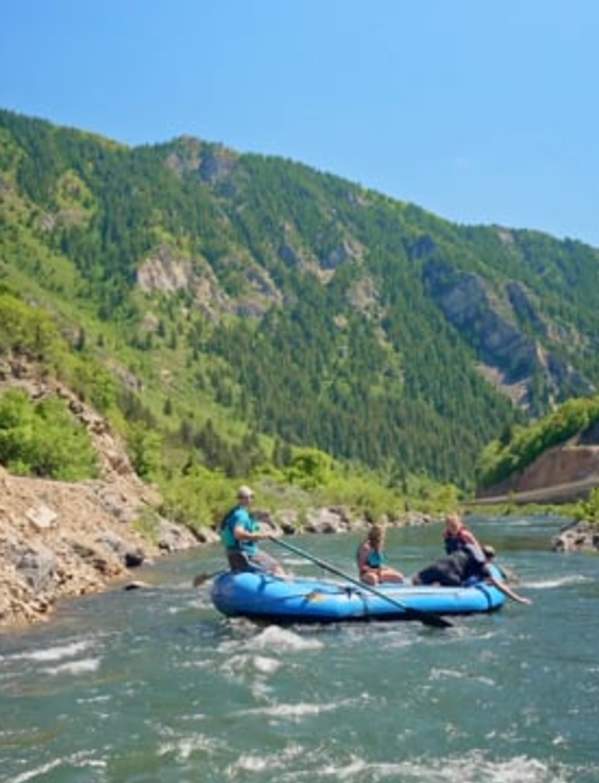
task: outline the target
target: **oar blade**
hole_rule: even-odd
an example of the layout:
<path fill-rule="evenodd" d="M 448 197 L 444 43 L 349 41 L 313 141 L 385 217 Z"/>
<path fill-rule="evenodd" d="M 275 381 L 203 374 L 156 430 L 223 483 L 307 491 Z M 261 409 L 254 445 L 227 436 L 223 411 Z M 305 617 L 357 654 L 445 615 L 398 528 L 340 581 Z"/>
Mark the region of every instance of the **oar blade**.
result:
<path fill-rule="evenodd" d="M 212 579 L 216 575 L 213 571 L 213 573 L 202 573 L 195 576 L 192 583 L 196 588 L 201 586 Z"/>
<path fill-rule="evenodd" d="M 423 612 L 419 612 L 414 610 L 408 610 L 406 614 L 408 618 L 416 620 L 427 626 L 444 629 L 454 627 L 454 623 L 447 619 L 437 614 L 431 614 Z"/>

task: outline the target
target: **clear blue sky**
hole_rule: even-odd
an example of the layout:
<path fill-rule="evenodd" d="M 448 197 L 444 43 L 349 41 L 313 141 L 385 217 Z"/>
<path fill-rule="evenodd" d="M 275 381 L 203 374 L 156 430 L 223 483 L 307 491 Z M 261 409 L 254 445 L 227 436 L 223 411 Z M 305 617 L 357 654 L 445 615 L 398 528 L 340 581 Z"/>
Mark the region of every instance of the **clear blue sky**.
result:
<path fill-rule="evenodd" d="M 463 223 L 490 222 L 535 228 L 599 244 L 599 3 L 589 0 L 283 0 L 2 0 L 0 35 L 0 106 L 98 132 L 131 144 L 161 141 L 186 132 L 245 151 L 282 155 L 346 177 Z"/>

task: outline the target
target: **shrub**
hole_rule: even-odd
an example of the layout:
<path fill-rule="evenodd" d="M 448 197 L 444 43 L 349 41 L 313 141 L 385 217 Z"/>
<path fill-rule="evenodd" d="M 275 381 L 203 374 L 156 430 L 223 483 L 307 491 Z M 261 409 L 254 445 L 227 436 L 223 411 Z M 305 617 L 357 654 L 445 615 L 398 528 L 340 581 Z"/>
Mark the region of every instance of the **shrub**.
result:
<path fill-rule="evenodd" d="M 0 461 L 9 471 L 19 474 L 74 481 L 95 477 L 97 473 L 96 455 L 85 428 L 76 421 L 62 400 L 53 397 L 34 404 L 23 391 L 11 390 L 0 397 Z"/>
<path fill-rule="evenodd" d="M 145 479 L 156 479 L 160 472 L 162 464 L 162 451 L 163 441 L 158 432 L 150 430 L 143 424 L 137 423 L 130 426 L 127 436 L 128 451 L 134 468 L 138 475 Z"/>
<path fill-rule="evenodd" d="M 192 528 L 210 527 L 218 523 L 228 508 L 232 506 L 234 502 L 236 484 L 218 471 L 213 471 L 201 466 L 193 466 L 186 475 L 181 475 L 165 483 L 161 487 L 164 499 L 164 514 Z"/>
<path fill-rule="evenodd" d="M 593 490 L 587 500 L 578 503 L 574 512 L 575 519 L 579 521 L 584 520 L 595 524 L 599 524 L 599 487 Z"/>

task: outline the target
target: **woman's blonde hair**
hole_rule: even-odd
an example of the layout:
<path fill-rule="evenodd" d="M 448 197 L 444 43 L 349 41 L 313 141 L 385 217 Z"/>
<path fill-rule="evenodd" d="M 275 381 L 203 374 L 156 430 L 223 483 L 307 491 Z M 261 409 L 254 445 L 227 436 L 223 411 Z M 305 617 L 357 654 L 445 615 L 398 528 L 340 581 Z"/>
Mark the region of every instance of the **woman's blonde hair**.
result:
<path fill-rule="evenodd" d="M 373 546 L 381 543 L 384 537 L 385 533 L 384 528 L 379 525 L 375 524 L 370 527 L 368 534 L 368 542 Z"/>

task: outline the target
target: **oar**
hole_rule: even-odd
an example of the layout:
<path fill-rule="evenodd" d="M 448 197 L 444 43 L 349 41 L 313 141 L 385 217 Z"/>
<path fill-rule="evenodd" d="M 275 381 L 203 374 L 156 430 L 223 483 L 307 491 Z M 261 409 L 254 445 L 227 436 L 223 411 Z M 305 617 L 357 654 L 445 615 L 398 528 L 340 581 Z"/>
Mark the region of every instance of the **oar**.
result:
<path fill-rule="evenodd" d="M 361 589 L 367 591 L 388 602 L 398 608 L 402 609 L 405 613 L 421 622 L 425 625 L 441 628 L 453 627 L 453 623 L 437 614 L 430 614 L 414 609 L 379 590 L 354 578 L 327 562 L 320 559 L 297 547 L 274 537 L 269 537 L 270 541 L 314 563 L 324 569 L 356 585 Z"/>
<path fill-rule="evenodd" d="M 192 583 L 194 587 L 198 587 L 202 585 L 206 582 L 212 579 L 223 572 L 222 568 L 217 571 L 209 573 L 204 572 L 195 576 Z"/>

